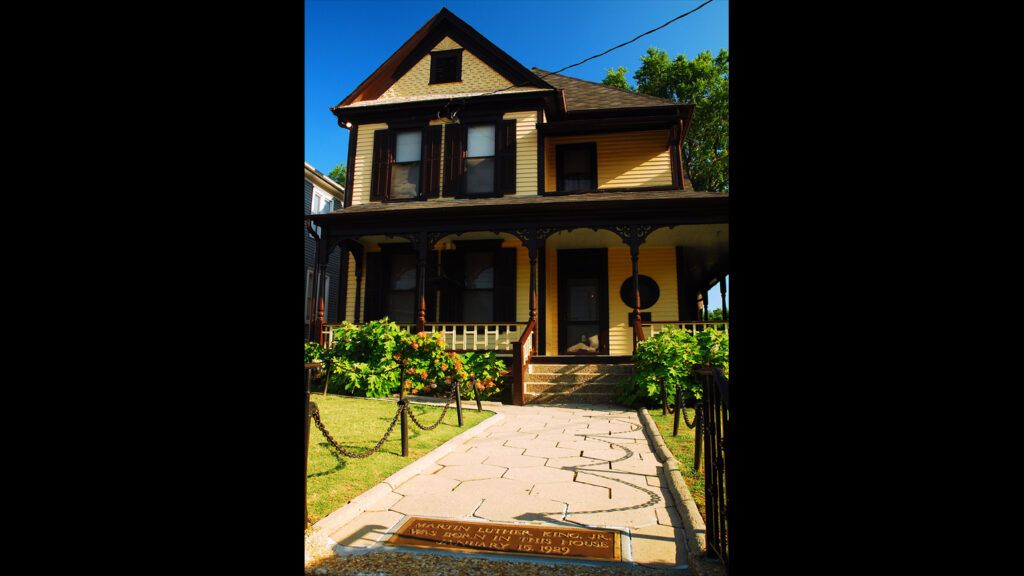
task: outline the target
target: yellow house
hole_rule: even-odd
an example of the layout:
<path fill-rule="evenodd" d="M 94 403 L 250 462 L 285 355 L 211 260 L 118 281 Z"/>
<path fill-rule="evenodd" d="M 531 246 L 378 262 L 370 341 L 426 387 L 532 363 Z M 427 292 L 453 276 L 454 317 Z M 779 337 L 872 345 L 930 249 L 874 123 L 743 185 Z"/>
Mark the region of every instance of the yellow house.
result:
<path fill-rule="evenodd" d="M 680 150 L 693 114 L 693 106 L 525 67 L 444 8 L 331 111 L 350 134 L 345 206 L 308 219 L 307 228 L 318 237 L 318 264 L 337 249 L 349 260 L 340 298 L 341 319 L 356 323 L 386 317 L 419 331 L 441 332 L 455 350 L 493 350 L 512 357 L 514 403 L 554 399 L 606 401 L 612 393 L 578 377 L 558 379 L 567 372 L 603 374 L 609 364 L 629 363 L 636 342 L 669 324 L 693 330 L 705 328 L 707 292 L 728 273 L 728 194 L 693 191 L 683 167 Z M 329 337 L 329 325 L 314 316 L 308 338 Z"/>

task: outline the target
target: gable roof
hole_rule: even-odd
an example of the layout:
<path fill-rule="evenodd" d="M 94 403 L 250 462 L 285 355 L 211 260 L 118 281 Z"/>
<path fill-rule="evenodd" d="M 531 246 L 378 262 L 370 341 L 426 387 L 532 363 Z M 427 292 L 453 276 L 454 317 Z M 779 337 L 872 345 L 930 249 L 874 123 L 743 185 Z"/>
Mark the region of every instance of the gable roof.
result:
<path fill-rule="evenodd" d="M 669 107 L 682 105 L 674 100 L 640 94 L 631 91 L 558 74 L 553 74 L 535 67 L 530 70 L 539 77 L 543 76 L 545 81 L 558 89 L 564 90 L 566 112 L 585 110 L 615 109 L 624 108 L 645 108 L 662 106 Z"/>
<path fill-rule="evenodd" d="M 442 8 L 416 32 L 393 54 L 351 93 L 331 110 L 363 101 L 376 99 L 382 94 L 447 35 L 485 62 L 512 84 L 552 89 L 551 85 L 540 79 L 528 69 L 492 43 L 446 8 Z"/>

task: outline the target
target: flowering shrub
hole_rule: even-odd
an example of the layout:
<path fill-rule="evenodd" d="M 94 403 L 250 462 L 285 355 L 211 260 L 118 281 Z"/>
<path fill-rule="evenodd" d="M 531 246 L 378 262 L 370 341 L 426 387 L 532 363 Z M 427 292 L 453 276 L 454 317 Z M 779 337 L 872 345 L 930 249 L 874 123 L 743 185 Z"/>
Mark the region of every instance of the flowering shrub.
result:
<path fill-rule="evenodd" d="M 622 383 L 619 400 L 626 405 L 637 405 L 654 406 L 661 403 L 661 383 L 664 382 L 670 401 L 674 398 L 676 387 L 682 388 L 684 402 L 701 398 L 702 392 L 701 385 L 690 377 L 694 364 L 709 364 L 721 367 L 728 378 L 729 362 L 728 333 L 717 330 L 704 330 L 695 335 L 685 330 L 666 329 L 653 337 L 640 342 L 634 354 L 634 375 Z"/>
<path fill-rule="evenodd" d="M 499 395 L 501 378 L 507 374 L 504 363 L 492 353 L 467 353 L 463 356 L 448 350 L 440 334 L 425 333 L 411 334 L 385 318 L 359 326 L 346 322 L 333 330 L 334 344 L 330 350 L 324 350 L 315 343 L 306 343 L 306 361 L 324 361 L 329 357 L 333 360 L 329 386 L 353 395 L 372 397 L 385 397 L 397 393 L 402 386 L 407 395 L 448 395 L 454 382 L 460 385 L 462 398 L 473 398 L 473 387 L 478 388 L 481 400 Z"/>

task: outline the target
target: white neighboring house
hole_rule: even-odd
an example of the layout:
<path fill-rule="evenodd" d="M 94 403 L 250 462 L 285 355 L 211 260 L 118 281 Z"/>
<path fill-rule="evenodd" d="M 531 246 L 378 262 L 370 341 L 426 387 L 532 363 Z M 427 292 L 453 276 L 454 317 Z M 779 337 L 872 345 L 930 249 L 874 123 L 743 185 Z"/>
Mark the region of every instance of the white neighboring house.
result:
<path fill-rule="evenodd" d="M 341 208 L 344 204 L 345 192 L 344 188 L 306 162 L 305 167 L 305 198 L 304 211 L 305 215 L 326 213 Z M 339 299 L 339 290 L 341 274 L 339 253 L 334 253 L 328 263 L 325 285 L 324 318 L 329 323 L 338 321 Z M 305 240 L 305 333 L 308 338 L 310 314 L 313 292 L 313 273 L 315 253 L 315 242 L 308 232 L 304 230 Z"/>

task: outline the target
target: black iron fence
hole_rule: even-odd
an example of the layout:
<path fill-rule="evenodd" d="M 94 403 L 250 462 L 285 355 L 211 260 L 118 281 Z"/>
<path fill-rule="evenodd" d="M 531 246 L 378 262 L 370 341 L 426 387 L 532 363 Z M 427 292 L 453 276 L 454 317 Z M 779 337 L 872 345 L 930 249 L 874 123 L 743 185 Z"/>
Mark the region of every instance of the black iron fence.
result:
<path fill-rule="evenodd" d="M 305 415 L 305 461 L 304 478 L 308 477 L 308 461 L 310 426 L 311 421 L 316 425 L 330 445 L 341 455 L 351 458 L 366 458 L 379 451 L 387 440 L 398 423 L 400 423 L 402 457 L 408 457 L 408 423 L 410 418 L 417 427 L 427 431 L 435 429 L 444 419 L 453 401 L 456 407 L 458 426 L 462 427 L 464 423 L 458 381 L 452 384 L 439 418 L 432 424 L 423 424 L 417 418 L 404 394 L 404 386 L 401 386 L 395 414 L 388 428 L 378 442 L 371 448 L 362 452 L 353 452 L 340 445 L 334 438 L 321 419 L 319 410 L 316 404 L 310 401 L 310 392 L 315 373 L 323 384 L 323 395 L 326 395 L 332 366 L 331 359 L 323 363 L 305 363 L 305 396 L 306 402 Z M 474 387 L 475 398 L 478 412 L 482 410 L 478 389 Z M 304 508 L 304 522 L 308 527 L 308 509 Z M 304 482 L 305 495 L 309 494 Z"/>
<path fill-rule="evenodd" d="M 702 447 L 704 453 L 705 511 L 706 538 L 709 555 L 714 554 L 723 562 L 728 574 L 729 562 L 728 519 L 728 481 L 729 459 L 727 455 L 727 439 L 731 436 L 729 406 L 729 382 L 720 368 L 695 367 L 694 375 L 702 385 L 703 395 L 700 404 L 698 434 L 695 447 Z M 699 453 L 694 455 L 699 459 Z"/>

